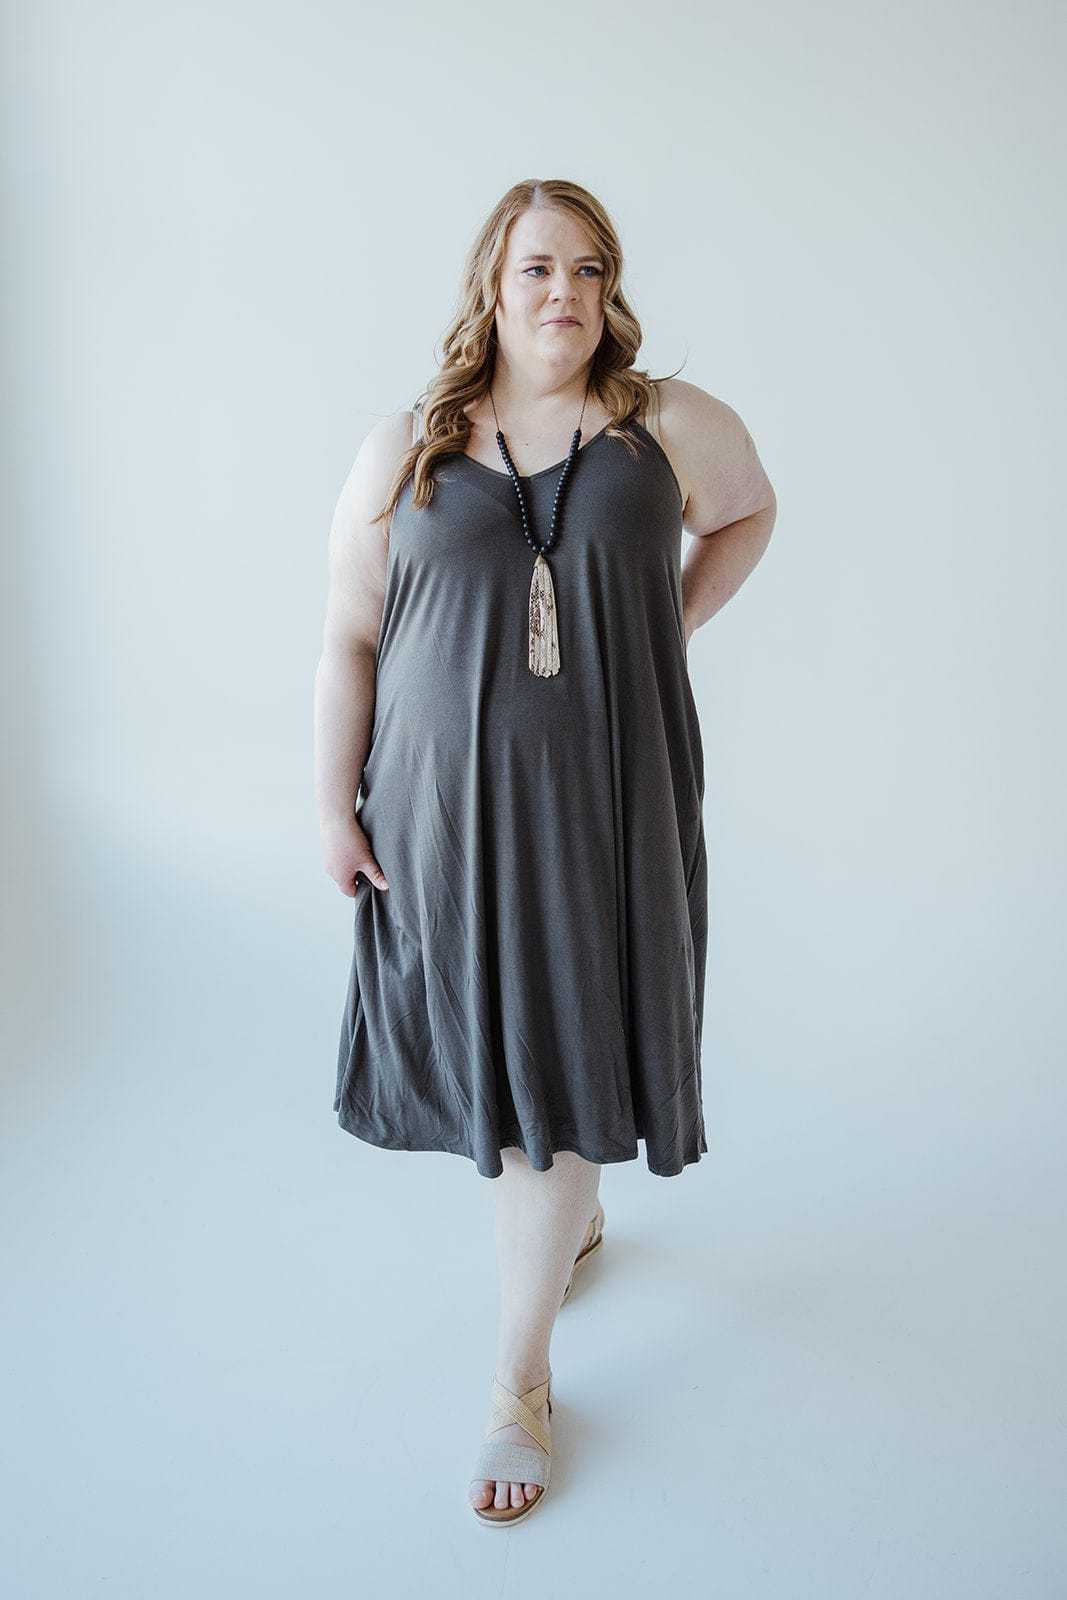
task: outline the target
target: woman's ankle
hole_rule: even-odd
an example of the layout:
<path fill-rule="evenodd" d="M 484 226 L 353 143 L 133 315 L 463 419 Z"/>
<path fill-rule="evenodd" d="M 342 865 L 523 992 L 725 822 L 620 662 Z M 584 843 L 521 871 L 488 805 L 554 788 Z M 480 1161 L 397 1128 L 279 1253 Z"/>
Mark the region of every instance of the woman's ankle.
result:
<path fill-rule="evenodd" d="M 552 1375 L 550 1366 L 547 1361 L 539 1363 L 535 1362 L 515 1363 L 504 1361 L 498 1361 L 495 1374 L 498 1382 L 515 1394 L 520 1396 L 550 1380 Z"/>

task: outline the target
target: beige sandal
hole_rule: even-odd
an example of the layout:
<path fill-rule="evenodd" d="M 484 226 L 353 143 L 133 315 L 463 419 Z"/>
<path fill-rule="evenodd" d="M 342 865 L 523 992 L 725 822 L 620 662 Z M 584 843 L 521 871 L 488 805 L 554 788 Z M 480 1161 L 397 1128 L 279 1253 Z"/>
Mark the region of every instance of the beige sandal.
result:
<path fill-rule="evenodd" d="M 550 1418 L 552 1409 L 550 1394 L 551 1378 L 520 1397 L 505 1388 L 494 1375 L 492 1389 L 493 1412 L 485 1429 L 485 1439 L 502 1428 L 517 1422 L 542 1448 L 498 1442 L 483 1442 L 475 1460 L 471 1480 L 516 1483 L 532 1483 L 541 1486 L 533 1499 L 518 1507 L 471 1507 L 479 1520 L 490 1525 L 512 1525 L 530 1515 L 541 1503 L 550 1480 L 550 1430 L 535 1415 L 538 1408 L 547 1401 Z"/>
<path fill-rule="evenodd" d="M 599 1249 L 603 1241 L 604 1210 L 598 1200 L 597 1213 L 588 1226 L 581 1248 L 576 1256 L 573 1268 L 561 1301 L 561 1306 L 566 1302 L 572 1290 L 575 1271 Z"/>

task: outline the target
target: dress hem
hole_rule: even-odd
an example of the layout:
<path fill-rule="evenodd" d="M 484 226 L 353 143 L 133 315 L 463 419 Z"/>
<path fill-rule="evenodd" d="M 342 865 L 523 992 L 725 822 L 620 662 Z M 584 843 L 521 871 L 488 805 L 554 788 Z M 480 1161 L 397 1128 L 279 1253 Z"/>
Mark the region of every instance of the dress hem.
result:
<path fill-rule="evenodd" d="M 483 1170 L 476 1155 L 467 1147 L 457 1144 L 440 1143 L 432 1145 L 400 1141 L 387 1141 L 351 1125 L 338 1116 L 338 1124 L 342 1130 L 354 1137 L 379 1149 L 409 1153 L 446 1153 L 464 1157 L 473 1163 L 479 1175 L 493 1180 L 503 1174 L 503 1163 L 499 1162 L 498 1171 L 488 1172 Z M 634 1147 L 624 1155 L 619 1153 L 595 1155 L 576 1147 L 580 1141 L 555 1146 L 549 1154 L 573 1153 L 592 1163 L 600 1165 L 615 1165 L 639 1159 L 641 1152 L 637 1144 L 644 1141 L 644 1135 L 639 1135 Z M 703 1140 L 696 1154 L 685 1157 L 679 1165 L 666 1169 L 653 1165 L 646 1159 L 647 1169 L 653 1175 L 663 1177 L 679 1176 L 688 1166 L 697 1164 L 708 1149 L 707 1142 Z M 499 1149 L 520 1149 L 526 1156 L 535 1171 L 548 1171 L 552 1166 L 538 1167 L 523 1145 L 516 1141 L 504 1141 Z"/>

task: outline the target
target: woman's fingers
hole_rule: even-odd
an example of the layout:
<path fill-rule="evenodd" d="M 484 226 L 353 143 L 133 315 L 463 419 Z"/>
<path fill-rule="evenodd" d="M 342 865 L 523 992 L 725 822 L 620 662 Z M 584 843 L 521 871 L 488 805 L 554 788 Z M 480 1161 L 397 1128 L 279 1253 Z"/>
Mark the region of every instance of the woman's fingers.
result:
<path fill-rule="evenodd" d="M 387 890 L 389 886 L 381 869 L 377 862 L 372 858 L 356 870 L 356 874 L 361 873 L 377 888 Z"/>
<path fill-rule="evenodd" d="M 354 898 L 359 886 L 358 881 L 360 874 L 377 889 L 387 890 L 389 886 L 381 867 L 373 855 L 368 838 L 355 816 L 339 822 L 334 821 L 320 825 L 326 870 L 344 894 Z"/>

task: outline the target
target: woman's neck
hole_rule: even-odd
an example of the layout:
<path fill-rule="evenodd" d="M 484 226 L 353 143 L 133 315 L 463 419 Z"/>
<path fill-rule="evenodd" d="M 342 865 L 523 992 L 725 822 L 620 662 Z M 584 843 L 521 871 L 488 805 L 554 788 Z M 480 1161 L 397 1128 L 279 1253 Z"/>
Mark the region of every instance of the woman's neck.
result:
<path fill-rule="evenodd" d="M 491 382 L 492 402 L 503 427 L 510 417 L 529 429 L 552 427 L 561 417 L 573 415 L 575 427 L 584 401 L 592 400 L 591 391 L 587 399 L 590 376 L 588 368 L 566 376 L 555 373 L 534 374 L 519 371 L 502 364 L 498 357 Z"/>

